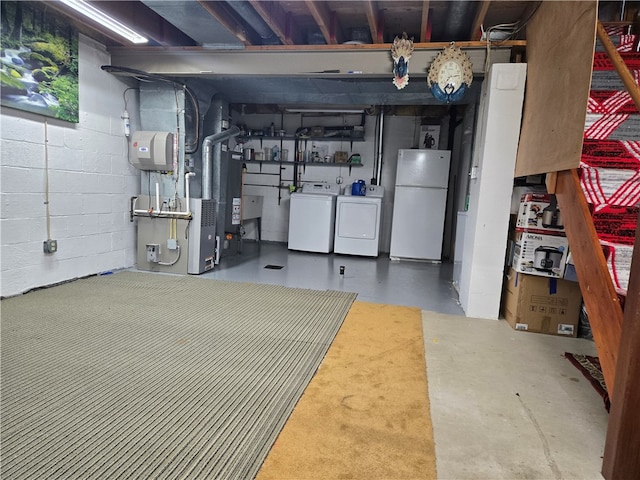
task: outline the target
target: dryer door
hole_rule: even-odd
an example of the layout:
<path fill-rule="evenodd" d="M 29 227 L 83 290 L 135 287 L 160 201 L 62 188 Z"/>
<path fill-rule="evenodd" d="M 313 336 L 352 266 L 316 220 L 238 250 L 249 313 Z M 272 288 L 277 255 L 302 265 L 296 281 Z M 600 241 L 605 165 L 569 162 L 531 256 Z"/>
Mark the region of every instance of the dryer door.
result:
<path fill-rule="evenodd" d="M 366 239 L 375 240 L 378 235 L 378 227 L 380 219 L 380 204 L 371 202 L 362 203 L 351 201 L 339 202 L 337 214 L 337 236 L 344 238 Z"/>

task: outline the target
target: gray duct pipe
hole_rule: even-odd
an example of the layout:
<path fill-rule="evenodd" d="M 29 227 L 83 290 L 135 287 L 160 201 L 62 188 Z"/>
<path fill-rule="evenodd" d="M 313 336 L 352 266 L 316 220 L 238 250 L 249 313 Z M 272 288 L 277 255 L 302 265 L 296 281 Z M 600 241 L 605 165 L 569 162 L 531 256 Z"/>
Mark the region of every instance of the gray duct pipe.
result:
<path fill-rule="evenodd" d="M 376 170 L 376 176 L 377 184 L 381 185 L 382 164 L 383 156 L 383 142 L 384 120 L 384 106 L 380 106 L 379 119 L 378 146 L 378 150 Z"/>
<path fill-rule="evenodd" d="M 273 32 L 265 21 L 260 17 L 252 6 L 247 1 L 228 1 L 227 4 L 241 16 L 245 22 L 247 22 L 258 34 L 262 38 L 263 44 L 270 45 L 275 45 L 280 44 L 278 37 Z"/>
<path fill-rule="evenodd" d="M 467 31 L 471 27 L 466 25 L 465 18 L 467 18 L 470 8 L 477 3 L 478 3 L 477 9 L 481 5 L 477 2 L 467 2 L 455 1 L 449 3 L 449 8 L 447 13 L 446 30 L 448 36 L 453 40 L 463 40 Z"/>
<path fill-rule="evenodd" d="M 235 136 L 239 135 L 240 130 L 237 126 L 233 126 L 227 130 L 222 131 L 209 136 L 205 137 L 203 141 L 202 156 L 202 198 L 209 200 L 212 198 L 212 185 L 213 159 L 213 146 L 216 144 Z"/>

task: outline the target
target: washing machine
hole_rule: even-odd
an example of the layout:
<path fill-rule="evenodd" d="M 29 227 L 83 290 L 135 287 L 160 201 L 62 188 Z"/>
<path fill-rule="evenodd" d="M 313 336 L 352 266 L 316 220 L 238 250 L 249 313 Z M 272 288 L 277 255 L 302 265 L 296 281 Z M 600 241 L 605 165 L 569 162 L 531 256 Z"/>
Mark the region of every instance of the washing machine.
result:
<path fill-rule="evenodd" d="M 379 253 L 381 228 L 382 204 L 384 193 L 384 186 L 369 185 L 366 189 L 366 196 L 351 195 L 351 190 L 347 188 L 344 195 L 340 195 L 337 199 L 336 208 L 336 221 L 334 243 L 334 253 L 377 257 Z"/>
<path fill-rule="evenodd" d="M 333 252 L 335 221 L 336 199 L 340 192 L 340 186 L 335 184 L 321 183 L 307 183 L 302 185 L 301 190 L 291 194 L 289 220 L 288 249 L 311 252 L 328 253 Z"/>

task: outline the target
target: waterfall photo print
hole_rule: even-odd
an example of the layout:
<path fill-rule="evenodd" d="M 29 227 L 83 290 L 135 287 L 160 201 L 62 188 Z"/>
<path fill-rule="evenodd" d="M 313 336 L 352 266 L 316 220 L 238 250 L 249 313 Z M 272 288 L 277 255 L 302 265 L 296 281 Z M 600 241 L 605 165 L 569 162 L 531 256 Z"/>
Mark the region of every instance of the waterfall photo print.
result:
<path fill-rule="evenodd" d="M 46 4 L 20 1 L 0 1 L 2 28 L 0 58 L 1 62 L 0 77 L 1 87 L 0 104 L 4 107 L 10 107 L 75 123 L 78 123 L 78 35 L 77 30 L 46 8 Z"/>

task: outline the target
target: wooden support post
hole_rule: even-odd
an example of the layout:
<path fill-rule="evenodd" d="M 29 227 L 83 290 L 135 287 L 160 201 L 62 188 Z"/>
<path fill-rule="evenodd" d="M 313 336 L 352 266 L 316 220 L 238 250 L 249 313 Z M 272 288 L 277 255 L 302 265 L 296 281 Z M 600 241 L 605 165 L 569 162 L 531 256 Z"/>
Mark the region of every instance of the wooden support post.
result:
<path fill-rule="evenodd" d="M 615 401 L 614 390 L 617 358 L 622 324 L 622 310 L 607 267 L 605 258 L 594 227 L 586 200 L 576 170 L 564 170 L 557 173 L 556 196 L 563 215 L 563 219 L 579 282 L 589 319 L 608 391 L 613 402 Z"/>
<path fill-rule="evenodd" d="M 632 98 L 638 110 L 640 110 L 640 88 L 636 83 L 633 76 L 624 62 L 624 61 L 610 39 L 602 23 L 598 21 L 597 26 L 597 35 L 612 63 L 628 92 Z"/>
<path fill-rule="evenodd" d="M 602 474 L 607 480 L 638 478 L 640 470 L 640 416 L 637 411 L 640 404 L 640 243 L 640 223 L 637 224 L 636 233 L 630 276 L 625 304 L 621 340 L 618 352 L 616 376 L 605 447 Z"/>

